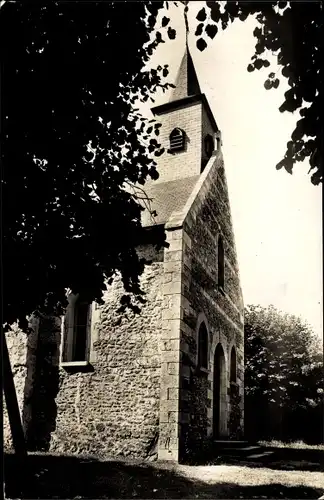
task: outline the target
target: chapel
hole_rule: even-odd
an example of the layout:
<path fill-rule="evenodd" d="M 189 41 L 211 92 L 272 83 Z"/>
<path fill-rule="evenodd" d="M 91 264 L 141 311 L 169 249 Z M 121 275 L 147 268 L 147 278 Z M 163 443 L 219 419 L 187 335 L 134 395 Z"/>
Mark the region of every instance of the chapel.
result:
<path fill-rule="evenodd" d="M 119 301 L 124 289 L 118 276 L 104 294 L 104 304 L 88 303 L 79 296 L 70 296 L 65 318 L 50 317 L 35 320 L 33 332 L 28 337 L 17 328 L 7 333 L 7 340 L 28 448 L 34 450 L 181 461 L 204 446 L 208 440 L 240 440 L 244 432 L 244 310 L 222 149 L 221 135 L 206 96 L 201 90 L 190 52 L 186 47 L 170 100 L 152 108 L 152 113 L 161 124 L 159 140 L 166 152 L 157 159 L 158 180 L 146 182 L 144 189 L 157 216 L 143 210 L 142 221 L 148 237 L 137 250 L 147 263 L 140 282 L 146 296 L 140 314 L 120 312 Z M 157 231 L 165 231 L 168 247 L 157 249 L 149 238 Z M 10 428 L 4 414 L 4 444 L 10 447 Z"/>

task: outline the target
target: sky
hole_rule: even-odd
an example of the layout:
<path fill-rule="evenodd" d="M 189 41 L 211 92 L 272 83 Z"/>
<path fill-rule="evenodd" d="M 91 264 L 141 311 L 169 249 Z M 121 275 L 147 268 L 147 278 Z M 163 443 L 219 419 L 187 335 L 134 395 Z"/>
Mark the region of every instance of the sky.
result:
<path fill-rule="evenodd" d="M 248 74 L 246 68 L 254 52 L 255 40 L 253 36 L 254 20 L 236 21 L 224 31 L 219 32 L 202 53 L 195 47 L 195 15 L 205 2 L 189 2 L 189 32 L 188 42 L 202 92 L 206 95 L 217 123 L 222 133 L 223 149 L 243 295 L 245 304 L 273 305 L 283 311 L 301 316 L 319 336 L 323 336 L 322 233 L 322 188 L 311 184 L 307 162 L 297 164 L 291 176 L 284 170 L 277 171 L 275 166 L 282 158 L 299 114 L 280 113 L 278 109 L 284 99 L 284 92 L 289 88 L 282 77 L 278 89 L 265 90 L 263 84 L 270 71 L 279 72 L 275 57 L 270 54 L 271 67 Z M 170 9 L 162 14 L 171 17 L 171 26 L 177 30 L 176 39 L 160 45 L 151 60 L 152 65 L 169 64 L 171 70 L 168 80 L 173 83 L 184 52 L 185 36 L 183 6 L 175 7 L 170 1 Z M 169 100 L 167 95 L 156 95 L 155 105 Z"/>

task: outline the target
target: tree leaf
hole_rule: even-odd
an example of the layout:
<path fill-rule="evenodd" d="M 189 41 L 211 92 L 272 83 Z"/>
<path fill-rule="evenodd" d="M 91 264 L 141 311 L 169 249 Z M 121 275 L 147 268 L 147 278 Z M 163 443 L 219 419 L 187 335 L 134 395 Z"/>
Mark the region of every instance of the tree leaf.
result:
<path fill-rule="evenodd" d="M 196 17 L 197 20 L 202 22 L 206 20 L 207 15 L 206 14 L 205 8 L 202 8 L 198 13 Z"/>
<path fill-rule="evenodd" d="M 276 78 L 273 82 L 273 84 L 272 84 L 274 88 L 278 88 L 280 82 L 278 78 Z"/>
<path fill-rule="evenodd" d="M 143 266 L 135 252 L 141 232 L 141 204 L 123 188 L 125 182 L 144 184 L 149 177 L 149 170 L 155 163 L 143 141 L 147 123 L 133 107 L 134 95 L 143 101 L 163 87 L 157 69 L 146 70 L 146 64 L 156 47 L 153 30 L 163 2 L 131 2 L 126 4 L 117 2 L 86 2 L 81 9 L 74 9 L 69 2 L 49 2 L 31 7 L 27 2 L 8 2 L 0 12 L 0 44 L 6 53 L 11 52 L 13 57 L 2 60 L 6 78 L 2 83 L 8 99 L 2 110 L 8 118 L 4 121 L 6 144 L 1 153 L 7 166 L 6 183 L 2 187 L 2 204 L 7 214 L 3 250 L 4 256 L 14 255 L 14 265 L 10 265 L 10 257 L 3 278 L 6 284 L 6 304 L 2 317 L 10 324 L 27 316 L 34 310 L 50 314 L 63 314 L 66 305 L 65 286 L 76 292 L 86 293 L 87 299 L 99 301 L 107 285 L 105 281 L 119 271 L 127 291 L 136 300 Z M 103 220 L 109 220 L 114 237 L 114 245 L 97 230 Z M 32 196 L 36 183 L 42 186 L 36 197 Z M 24 88 L 28 99 L 17 93 L 17 88 Z M 93 153 L 86 153 L 89 143 L 97 150 Z M 115 68 L 108 80 L 106 68 Z M 120 39 L 132 41 L 121 45 Z M 160 146 L 152 144 L 153 152 Z"/>
<path fill-rule="evenodd" d="M 240 21 L 242 21 L 242 22 L 246 20 L 249 15 L 247 12 L 241 12 L 238 17 L 239 17 Z"/>
<path fill-rule="evenodd" d="M 158 157 L 162 155 L 164 153 L 165 149 L 164 148 L 160 148 L 162 149 L 155 151 L 155 153 L 154 153 L 156 157 Z"/>
<path fill-rule="evenodd" d="M 196 36 L 200 36 L 201 35 L 203 31 L 204 23 L 200 23 L 199 25 L 198 23 L 195 33 Z"/>
<path fill-rule="evenodd" d="M 212 20 L 216 23 L 218 23 L 221 18 L 220 7 L 219 2 L 207 2 L 207 4 L 210 9 L 210 15 Z"/>
<path fill-rule="evenodd" d="M 197 48 L 201 51 L 205 50 L 206 46 L 207 48 L 207 44 L 206 42 L 203 38 L 199 38 L 196 43 Z"/>
<path fill-rule="evenodd" d="M 214 38 L 218 31 L 218 29 L 216 25 L 214 24 L 207 24 L 207 27 L 206 25 L 205 30 L 208 36 L 212 39 Z"/>
<path fill-rule="evenodd" d="M 171 19 L 165 16 L 162 18 L 162 24 L 161 22 L 162 27 L 166 27 L 168 24 L 170 20 Z"/>
<path fill-rule="evenodd" d="M 254 67 L 258 70 L 262 68 L 263 66 L 263 60 L 261 59 L 256 59 L 256 61 L 254 63 Z"/>
<path fill-rule="evenodd" d="M 170 27 L 169 27 L 167 31 L 167 32 L 169 39 L 173 40 L 174 38 L 175 40 L 176 35 L 176 31 Z"/>
<path fill-rule="evenodd" d="M 273 82 L 269 79 L 268 79 L 264 82 L 264 86 L 266 90 L 270 90 L 273 86 Z"/>

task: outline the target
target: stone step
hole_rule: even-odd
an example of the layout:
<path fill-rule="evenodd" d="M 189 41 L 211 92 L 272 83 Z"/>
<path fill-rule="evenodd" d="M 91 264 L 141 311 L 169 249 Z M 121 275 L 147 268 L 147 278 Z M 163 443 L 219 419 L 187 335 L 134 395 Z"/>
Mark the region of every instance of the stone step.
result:
<path fill-rule="evenodd" d="M 267 459 L 272 459 L 272 455 L 276 453 L 267 451 L 267 452 L 248 454 L 249 455 L 244 455 L 224 454 L 222 457 L 223 464 L 224 463 L 235 465 L 239 465 L 241 466 L 248 465 L 254 462 L 255 464 L 259 463 L 261 467 L 261 465 L 267 461 Z"/>
<path fill-rule="evenodd" d="M 270 456 L 275 454 L 274 453 L 273 451 L 264 451 L 264 452 L 257 454 L 247 455 L 249 456 L 245 457 L 246 459 L 251 460 L 257 460 L 270 457 Z"/>
<path fill-rule="evenodd" d="M 214 440 L 214 444 L 218 447 L 242 447 L 250 445 L 248 441 L 244 441 L 226 440 Z"/>
<path fill-rule="evenodd" d="M 256 445 L 252 445 L 250 446 L 239 448 L 230 448 L 230 450 L 235 451 L 249 452 L 251 451 L 258 450 L 262 449 L 258 446 Z"/>
<path fill-rule="evenodd" d="M 259 446 L 254 446 L 250 445 L 252 446 L 238 447 L 218 448 L 217 450 L 220 454 L 238 456 L 247 455 L 254 452 L 255 453 L 262 450 Z"/>

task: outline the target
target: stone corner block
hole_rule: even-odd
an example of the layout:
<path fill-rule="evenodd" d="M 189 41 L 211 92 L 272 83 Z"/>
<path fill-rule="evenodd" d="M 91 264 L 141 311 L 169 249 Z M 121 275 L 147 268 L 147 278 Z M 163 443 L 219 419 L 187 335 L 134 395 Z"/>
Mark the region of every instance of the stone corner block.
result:
<path fill-rule="evenodd" d="M 166 449 L 159 449 L 158 452 L 158 460 L 163 461 L 171 461 L 178 462 L 179 458 L 179 453 L 178 449 L 174 449 L 170 450 Z"/>

